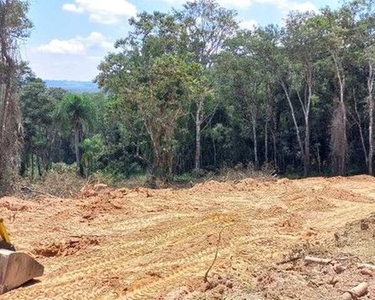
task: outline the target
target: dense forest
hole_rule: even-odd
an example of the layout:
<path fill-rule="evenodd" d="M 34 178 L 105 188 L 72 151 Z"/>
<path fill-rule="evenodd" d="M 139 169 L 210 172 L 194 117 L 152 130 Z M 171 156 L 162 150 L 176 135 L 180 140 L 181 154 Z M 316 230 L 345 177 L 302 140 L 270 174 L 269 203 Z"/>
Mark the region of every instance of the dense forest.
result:
<path fill-rule="evenodd" d="M 187 3 L 180 9 L 169 12 L 141 13 L 129 20 L 130 28 L 129 34 L 116 42 L 117 51 L 106 56 L 98 67 L 97 82 L 102 92 L 94 94 L 73 94 L 58 88 L 48 88 L 18 56 L 16 40 L 26 38 L 32 25 L 27 18 L 28 3 L 17 0 L 0 0 L 0 7 L 0 108 L 0 183 L 4 191 L 13 175 L 40 178 L 58 163 L 75 164 L 78 174 L 84 177 L 96 172 L 109 173 L 124 178 L 137 174 L 150 174 L 165 181 L 172 180 L 175 175 L 189 173 L 198 176 L 228 167 L 244 166 L 252 169 L 273 168 L 280 174 L 295 174 L 299 176 L 366 173 L 373 174 L 374 158 L 375 7 L 373 0 L 356 0 L 343 4 L 339 9 L 323 8 L 317 12 L 290 12 L 280 26 L 273 25 L 245 30 L 241 29 L 236 11 L 223 8 L 213 0 L 200 0 Z"/>

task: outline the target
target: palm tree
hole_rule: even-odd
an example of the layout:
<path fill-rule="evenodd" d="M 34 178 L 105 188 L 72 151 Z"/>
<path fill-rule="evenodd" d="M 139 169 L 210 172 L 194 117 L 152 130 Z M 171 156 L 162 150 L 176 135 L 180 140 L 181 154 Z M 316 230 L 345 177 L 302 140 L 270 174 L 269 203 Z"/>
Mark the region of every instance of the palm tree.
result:
<path fill-rule="evenodd" d="M 74 134 L 74 143 L 75 153 L 77 168 L 77 173 L 82 176 L 84 175 L 84 171 L 81 162 L 81 143 L 83 139 L 84 129 L 86 127 L 91 127 L 92 124 L 95 117 L 95 108 L 90 98 L 84 95 L 78 95 L 70 93 L 64 96 L 57 109 L 57 116 L 63 128 L 64 129 L 71 133 L 72 131 Z"/>

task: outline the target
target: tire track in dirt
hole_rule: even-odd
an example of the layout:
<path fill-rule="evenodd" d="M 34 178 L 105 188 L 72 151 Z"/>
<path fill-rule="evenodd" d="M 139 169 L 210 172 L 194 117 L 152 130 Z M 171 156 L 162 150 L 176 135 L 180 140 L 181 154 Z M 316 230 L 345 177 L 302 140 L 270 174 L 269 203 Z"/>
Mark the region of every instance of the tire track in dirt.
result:
<path fill-rule="evenodd" d="M 361 219 L 375 210 L 375 200 L 364 178 L 352 178 L 348 179 L 340 178 L 332 180 L 317 178 L 296 181 L 282 180 L 267 183 L 253 180 L 227 184 L 210 183 L 187 190 L 136 191 L 115 199 L 110 194 L 92 198 L 68 201 L 45 200 L 42 204 L 33 205 L 31 209 L 18 212 L 18 219 L 11 227 L 11 231 L 18 235 L 15 239 L 26 245 L 37 245 L 39 240 L 49 244 L 74 237 L 95 236 L 99 241 L 99 245 L 88 245 L 72 255 L 40 259 L 46 268 L 46 274 L 38 283 L 10 292 L 0 299 L 151 299 L 192 279 L 202 279 L 216 252 L 219 232 L 225 226 L 219 249 L 219 256 L 212 272 L 223 272 L 248 287 L 252 286 L 256 268 L 269 265 L 280 259 L 296 245 L 315 239 L 315 233 L 321 240 L 333 234 L 336 229 L 349 221 Z M 7 213 L 13 204 L 18 207 L 16 198 L 9 207 L 2 207 Z M 92 219 L 85 219 L 88 213 L 94 214 Z M 305 234 L 313 229 L 313 236 Z"/>
<path fill-rule="evenodd" d="M 189 236 L 198 235 L 205 231 L 207 226 L 211 224 L 217 224 L 221 220 L 220 216 L 216 215 L 212 217 L 206 217 L 190 226 L 176 230 L 172 230 L 154 237 L 146 242 L 142 242 L 137 246 L 133 244 L 129 245 L 125 248 L 119 242 L 120 247 L 111 251 L 111 255 L 105 257 L 95 256 L 89 260 L 85 260 L 81 265 L 78 261 L 69 261 L 69 257 L 64 261 L 74 269 L 65 268 L 62 270 L 63 276 L 59 269 L 53 274 L 49 274 L 49 278 L 44 281 L 43 285 L 47 287 L 46 293 L 50 289 L 54 290 L 69 283 L 75 289 L 74 282 L 81 277 L 94 274 L 96 270 L 113 270 L 113 265 L 117 268 L 121 268 L 124 272 L 128 271 L 133 271 L 131 266 L 136 265 L 146 258 L 138 255 L 146 252 L 150 249 L 158 250 L 162 246 L 159 242 L 173 243 L 173 240 L 179 241 L 183 235 L 186 239 Z M 207 250 L 192 256 L 183 258 L 174 262 L 158 263 L 156 267 L 159 269 L 166 268 L 175 265 L 182 265 L 202 260 Z M 142 228 L 146 228 L 153 223 L 148 221 L 142 223 Z M 213 255 L 213 250 L 209 248 L 211 258 Z M 132 251 L 125 250 L 131 247 Z M 107 248 L 112 248 L 110 243 Z M 159 222 L 162 218 L 158 218 Z M 55 279 L 58 275 L 58 280 Z M 152 263 L 149 267 L 152 267 Z M 82 280 L 80 280 L 82 285 Z"/>

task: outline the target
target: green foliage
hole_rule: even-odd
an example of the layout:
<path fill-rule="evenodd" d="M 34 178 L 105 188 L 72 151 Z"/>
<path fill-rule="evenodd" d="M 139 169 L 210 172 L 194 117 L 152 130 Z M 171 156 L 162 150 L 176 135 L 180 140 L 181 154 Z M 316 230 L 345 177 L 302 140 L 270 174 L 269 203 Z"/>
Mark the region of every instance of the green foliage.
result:
<path fill-rule="evenodd" d="M 257 169 L 271 165 L 280 173 L 289 173 L 298 176 L 312 174 L 359 173 L 369 170 L 370 150 L 375 141 L 371 134 L 373 114 L 370 109 L 373 103 L 375 75 L 375 13 L 371 0 L 349 1 L 337 9 L 325 8 L 318 13 L 293 12 L 288 15 L 282 27 L 270 25 L 252 30 L 238 29 L 237 12 L 223 8 L 214 0 L 199 0 L 186 3 L 181 9 L 166 13 L 141 13 L 130 21 L 131 30 L 128 35 L 116 43 L 117 51 L 106 56 L 99 66 L 99 74 L 96 80 L 104 92 L 93 95 L 66 94 L 61 90 L 47 89 L 42 81 L 22 75 L 22 97 L 25 133 L 24 159 L 26 168 L 55 162 L 75 163 L 80 173 L 95 177 L 101 171 L 111 182 L 150 173 L 163 180 L 175 179 L 188 182 L 201 168 L 217 173 L 220 168 L 252 164 Z M 341 167 L 333 166 L 332 159 Z"/>
<path fill-rule="evenodd" d="M 77 126 L 76 122 L 81 122 L 85 124 L 88 130 L 91 126 L 92 127 L 96 112 L 91 100 L 87 95 L 79 95 L 68 93 L 61 100 L 58 105 L 56 110 L 55 115 L 59 121 L 63 131 L 69 134 L 75 126 Z"/>
<path fill-rule="evenodd" d="M 17 172 L 19 165 L 22 146 L 22 125 L 20 104 L 19 97 L 19 87 L 22 83 L 21 77 L 23 64 L 18 62 L 19 40 L 28 37 L 32 25 L 27 17 L 28 9 L 27 1 L 13 0 L 9 0 L 5 1 L 1 0 L 0 3 L 0 99 L 0 191 L 1 194 L 11 189 L 12 184 Z"/>
<path fill-rule="evenodd" d="M 100 164 L 99 160 L 104 153 L 104 145 L 102 139 L 100 135 L 95 135 L 91 138 L 87 138 L 83 141 L 82 146 L 83 156 L 82 154 L 81 162 L 85 170 L 85 174 L 87 178 L 92 172 L 96 172 L 99 168 Z"/>

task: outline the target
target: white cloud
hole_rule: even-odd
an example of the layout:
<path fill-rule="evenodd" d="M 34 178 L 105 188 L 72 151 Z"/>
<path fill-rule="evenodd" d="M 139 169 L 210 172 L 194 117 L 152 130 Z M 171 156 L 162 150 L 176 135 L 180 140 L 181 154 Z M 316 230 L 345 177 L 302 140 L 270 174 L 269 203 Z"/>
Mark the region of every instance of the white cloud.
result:
<path fill-rule="evenodd" d="M 49 42 L 49 44 L 45 44 L 38 47 L 38 50 L 42 52 L 48 52 L 58 54 L 83 54 L 85 53 L 85 49 L 84 45 L 74 40 L 61 40 L 55 39 Z"/>
<path fill-rule="evenodd" d="M 240 21 L 240 28 L 245 29 L 251 30 L 259 26 L 258 22 L 255 20 L 246 20 L 244 21 Z"/>
<path fill-rule="evenodd" d="M 113 49 L 113 45 L 105 36 L 98 32 L 93 32 L 87 37 L 76 36 L 75 38 L 68 40 L 63 40 L 55 39 L 51 40 L 48 44 L 44 44 L 38 47 L 38 51 L 42 52 L 46 52 L 56 54 L 61 54 L 84 55 L 87 53 L 87 50 L 97 48 L 108 51 Z"/>
<path fill-rule="evenodd" d="M 137 12 L 136 6 L 125 0 L 75 0 L 75 3 L 67 3 L 62 6 L 63 10 L 82 14 L 89 14 L 90 20 L 96 23 L 105 24 L 117 24 L 121 22 L 121 21 L 130 17 L 136 16 Z"/>

